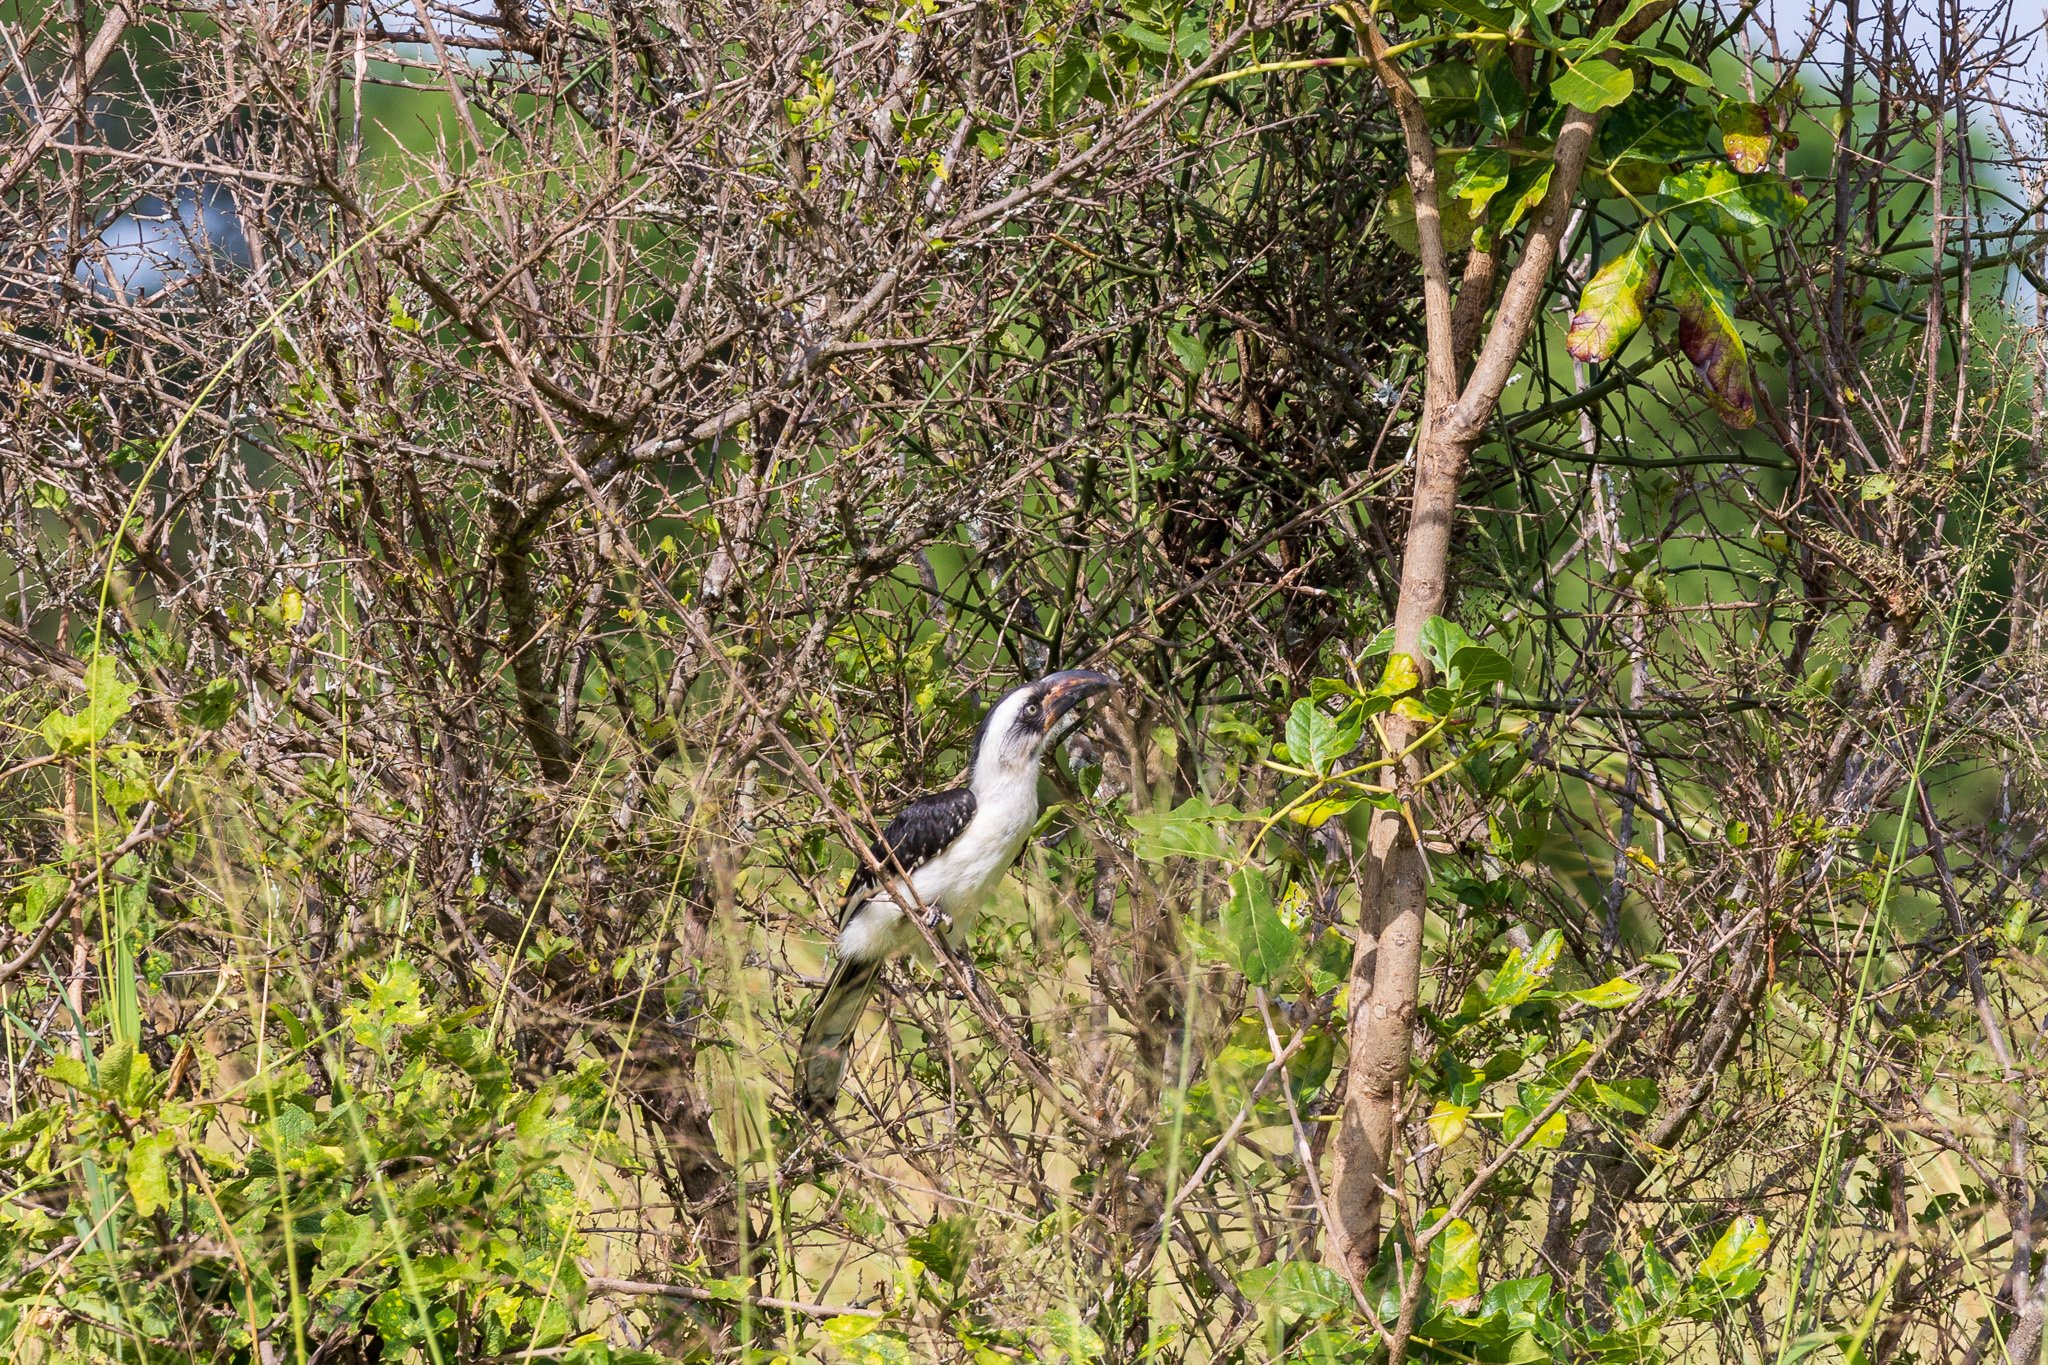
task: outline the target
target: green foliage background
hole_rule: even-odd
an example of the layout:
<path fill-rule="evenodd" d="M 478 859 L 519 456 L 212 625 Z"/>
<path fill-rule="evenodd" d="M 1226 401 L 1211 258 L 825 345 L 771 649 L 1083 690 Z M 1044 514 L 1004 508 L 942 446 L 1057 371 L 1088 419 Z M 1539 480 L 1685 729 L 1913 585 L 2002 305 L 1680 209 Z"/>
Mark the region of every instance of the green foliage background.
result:
<path fill-rule="evenodd" d="M 1953 37 L 1924 71 L 1899 40 L 1836 82 L 1743 9 L 1398 3 L 1376 12 L 1440 137 L 1431 153 L 1460 269 L 1526 234 L 1568 106 L 1604 111 L 1565 257 L 1465 487 L 1450 609 L 1425 634 L 1431 683 L 1389 645 L 1423 342 L 1413 188 L 1358 14 L 1220 3 L 772 8 L 624 3 L 528 11 L 0 8 L 19 57 L 4 116 L 24 147 L 103 24 L 115 37 L 90 101 L 5 176 L 8 231 L 25 260 L 0 280 L 7 397 L 0 978 L 0 1338 L 19 1361 L 1369 1361 L 2033 1359 L 2048 1293 L 2036 1250 L 2041 857 L 2041 335 L 2016 283 L 2040 278 L 2035 145 L 1973 93 L 2007 54 Z M 1015 679 L 1082 662 L 1118 670 L 1123 695 L 1057 754 L 1044 822 L 971 947 L 993 1018 L 914 964 L 893 973 L 829 1122 L 794 1117 L 787 1055 L 824 960 L 849 848 L 909 795 L 954 781 L 981 709 Z M 1355 1283 L 1325 1255 L 1327 1135 L 1339 1123 L 1360 905 L 1355 850 L 1373 810 L 1400 810 L 1430 854 L 1427 957 L 1398 1188 L 1373 1276 Z M 206 184 L 233 198 L 241 248 L 197 250 L 149 297 L 122 288 L 115 226 Z M 1370 757 L 1381 716 L 1423 725 L 1419 787 Z"/>

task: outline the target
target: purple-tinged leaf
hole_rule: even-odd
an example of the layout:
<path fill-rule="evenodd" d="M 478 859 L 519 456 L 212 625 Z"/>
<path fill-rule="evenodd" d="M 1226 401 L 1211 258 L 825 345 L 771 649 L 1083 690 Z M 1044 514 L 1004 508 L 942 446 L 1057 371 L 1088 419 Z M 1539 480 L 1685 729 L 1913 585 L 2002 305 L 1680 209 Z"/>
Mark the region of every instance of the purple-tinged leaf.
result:
<path fill-rule="evenodd" d="M 1679 347 L 1692 363 L 1708 399 L 1731 427 L 1746 428 L 1755 422 L 1755 404 L 1749 360 L 1734 323 L 1734 297 L 1710 261 L 1689 241 L 1671 265 L 1669 296 L 1679 315 Z"/>
<path fill-rule="evenodd" d="M 1583 288 L 1565 345 L 1572 356 L 1583 362 L 1603 362 L 1613 358 L 1642 325 L 1645 307 L 1659 283 L 1659 262 L 1645 235 L 1637 237 L 1630 247 L 1601 268 Z"/>

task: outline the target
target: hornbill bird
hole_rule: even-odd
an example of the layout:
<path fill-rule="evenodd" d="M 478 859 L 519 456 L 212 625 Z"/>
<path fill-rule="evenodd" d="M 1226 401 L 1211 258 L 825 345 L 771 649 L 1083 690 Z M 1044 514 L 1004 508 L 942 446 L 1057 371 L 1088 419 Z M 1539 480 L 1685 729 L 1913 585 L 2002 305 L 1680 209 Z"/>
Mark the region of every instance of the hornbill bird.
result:
<path fill-rule="evenodd" d="M 797 1074 L 799 1107 L 814 1116 L 829 1112 L 838 1094 L 851 1037 L 884 963 L 925 941 L 889 887 L 906 882 L 917 904 L 908 912 L 923 914 L 952 950 L 965 944 L 981 904 L 1017 858 L 1039 814 L 1038 779 L 1042 757 L 1054 740 L 1059 722 L 1081 702 L 1116 686 L 1113 677 L 1090 669 L 1055 672 L 1010 691 L 986 713 L 975 736 L 967 785 L 915 799 L 888 825 L 850 881 L 839 913 L 839 960 L 815 1002 L 799 1048 Z M 887 869 L 879 879 L 873 865 Z"/>

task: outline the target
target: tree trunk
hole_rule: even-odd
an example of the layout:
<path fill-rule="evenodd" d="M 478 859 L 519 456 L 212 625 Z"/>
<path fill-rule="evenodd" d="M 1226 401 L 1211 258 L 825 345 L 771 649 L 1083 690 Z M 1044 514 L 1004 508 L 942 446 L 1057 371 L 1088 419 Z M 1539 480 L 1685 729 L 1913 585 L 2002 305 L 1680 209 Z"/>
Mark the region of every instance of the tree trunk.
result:
<path fill-rule="evenodd" d="M 1350 15 L 1400 118 L 1414 203 L 1425 310 L 1426 388 L 1394 625 L 1393 652 L 1407 655 L 1426 684 L 1429 667 L 1421 646 L 1423 627 L 1445 604 L 1458 493 L 1471 453 L 1492 424 L 1498 403 L 1532 327 L 1563 240 L 1599 119 L 1599 113 L 1569 108 L 1558 128 L 1550 183 L 1488 323 L 1486 319 L 1499 273 L 1497 261 L 1468 262 L 1462 288 L 1453 301 L 1436 184 L 1436 142 L 1419 98 L 1370 17 L 1354 9 Z M 1329 1254 L 1346 1257 L 1353 1278 L 1362 1280 L 1376 1256 L 1383 1196 L 1388 1185 L 1417 1008 L 1427 877 L 1411 805 L 1421 760 L 1412 755 L 1392 775 L 1402 794 L 1400 811 L 1375 811 L 1368 830 L 1361 888 L 1359 936 L 1351 973 L 1345 1103 L 1334 1146 Z M 1382 757 L 1398 760 L 1421 731 L 1414 723 L 1388 712 L 1382 719 Z M 1654 3 L 1623 31 L 1626 38 L 1668 7 Z M 1619 5 L 1606 4 L 1601 22 L 1609 22 Z"/>
<path fill-rule="evenodd" d="M 1350 1048 L 1344 1109 L 1336 1141 L 1332 1177 L 1333 1246 L 1363 1278 L 1376 1256 L 1384 1186 L 1392 1169 L 1395 1136 L 1410 1060 L 1422 954 L 1427 872 L 1406 807 L 1422 768 L 1417 757 L 1403 763 L 1396 779 L 1403 796 L 1404 811 L 1375 810 L 1370 824 L 1361 891 L 1361 938 L 1351 969 L 1348 1024 Z M 1393 649 L 1423 666 L 1422 629 L 1441 609 L 1446 591 L 1449 547 L 1458 490 L 1471 447 L 1450 439 L 1439 422 L 1419 450 L 1417 477 L 1395 621 Z M 1383 730 L 1382 756 L 1393 758 L 1412 745 L 1420 726 L 1389 712 Z"/>

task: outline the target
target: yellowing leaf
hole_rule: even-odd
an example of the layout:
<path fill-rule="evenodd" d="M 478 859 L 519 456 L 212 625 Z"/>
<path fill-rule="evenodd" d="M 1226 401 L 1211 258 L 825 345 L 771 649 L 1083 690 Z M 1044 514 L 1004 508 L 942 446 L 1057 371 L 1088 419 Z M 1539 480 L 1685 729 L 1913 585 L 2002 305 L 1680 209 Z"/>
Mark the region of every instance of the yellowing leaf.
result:
<path fill-rule="evenodd" d="M 1584 286 L 1566 341 L 1568 353 L 1582 362 L 1602 362 L 1612 359 L 1643 324 L 1645 306 L 1656 289 L 1660 273 L 1656 254 L 1645 236 L 1639 235 L 1629 248 L 1600 269 Z"/>
<path fill-rule="evenodd" d="M 158 1132 L 137 1140 L 130 1153 L 126 1182 L 138 1214 L 148 1218 L 167 1206 L 170 1200 L 169 1179 L 169 1157 L 175 1146 L 175 1135 L 168 1132 Z"/>
<path fill-rule="evenodd" d="M 1430 1245 L 1426 1279 L 1434 1301 L 1443 1303 L 1471 1298 L 1479 1293 L 1480 1240 L 1474 1228 L 1463 1218 L 1453 1218 Z"/>
<path fill-rule="evenodd" d="M 1524 1002 L 1554 972 L 1562 947 L 1562 936 L 1557 930 L 1550 930 L 1525 955 L 1520 948 L 1514 949 L 1486 989 L 1485 998 L 1490 1007 L 1511 1008 Z"/>
<path fill-rule="evenodd" d="M 1561 1146 L 1567 1132 L 1567 1121 L 1562 1111 L 1551 1115 L 1533 1133 L 1525 1145 L 1531 1150 L 1550 1150 Z M 1512 1142 L 1528 1127 L 1534 1116 L 1532 1111 L 1520 1105 L 1508 1106 L 1503 1116 L 1503 1137 Z"/>
<path fill-rule="evenodd" d="M 1422 726 L 1432 726 L 1440 717 L 1413 697 L 1402 697 L 1391 709 L 1394 714 Z"/>
<path fill-rule="evenodd" d="M 1410 692 L 1420 685 L 1421 677 L 1416 661 L 1407 653 L 1393 652 L 1389 657 L 1375 691 L 1376 696 L 1396 696 Z"/>
<path fill-rule="evenodd" d="M 1718 1301 L 1745 1297 L 1760 1283 L 1763 1273 L 1762 1261 L 1771 1246 L 1768 1231 L 1762 1219 L 1754 1215 L 1742 1215 L 1731 1223 L 1696 1269 L 1687 1287 L 1687 1294 L 1696 1317 L 1712 1312 Z"/>
<path fill-rule="evenodd" d="M 1293 808 L 1288 813 L 1288 818 L 1294 822 L 1310 829 L 1319 828 L 1330 819 L 1347 812 L 1359 803 L 1360 797 L 1344 798 L 1326 798 L 1315 800 Z"/>
<path fill-rule="evenodd" d="M 1472 1107 L 1438 1100 L 1427 1120 L 1432 1136 L 1439 1145 L 1447 1148 L 1457 1143 L 1464 1136 L 1468 1129 Z"/>
<path fill-rule="evenodd" d="M 97 655 L 85 667 L 86 703 L 78 713 L 51 712 L 41 723 L 40 734 L 51 751 L 59 754 L 83 752 L 102 741 L 120 719 L 127 714 L 136 687 L 119 679 L 115 661 L 107 655 Z"/>
<path fill-rule="evenodd" d="M 1597 986 L 1567 993 L 1570 998 L 1598 1009 L 1617 1009 L 1631 1003 L 1643 994 L 1644 988 L 1639 984 L 1617 977 Z"/>
<path fill-rule="evenodd" d="M 1762 105 L 1730 100 L 1721 105 L 1716 119 L 1722 132 L 1724 149 L 1729 164 L 1738 171 L 1747 174 L 1762 170 L 1768 162 L 1773 140 L 1769 113 Z"/>

